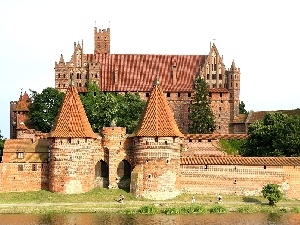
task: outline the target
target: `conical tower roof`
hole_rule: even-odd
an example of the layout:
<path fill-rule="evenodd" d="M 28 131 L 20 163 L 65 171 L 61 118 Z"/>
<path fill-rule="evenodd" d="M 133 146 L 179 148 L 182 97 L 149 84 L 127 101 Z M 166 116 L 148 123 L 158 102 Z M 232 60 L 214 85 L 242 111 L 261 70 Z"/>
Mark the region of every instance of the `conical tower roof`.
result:
<path fill-rule="evenodd" d="M 87 117 L 81 101 L 77 91 L 76 87 L 70 85 L 67 90 L 65 98 L 61 107 L 60 111 L 52 128 L 48 136 L 51 137 L 61 137 L 94 138 L 98 137 L 93 131 Z"/>
<path fill-rule="evenodd" d="M 153 88 L 142 115 L 136 128 L 132 135 L 135 136 L 154 137 L 152 136 L 165 137 L 182 137 L 183 135 L 179 130 L 177 125 L 172 111 L 162 90 L 157 80 L 153 87 Z"/>

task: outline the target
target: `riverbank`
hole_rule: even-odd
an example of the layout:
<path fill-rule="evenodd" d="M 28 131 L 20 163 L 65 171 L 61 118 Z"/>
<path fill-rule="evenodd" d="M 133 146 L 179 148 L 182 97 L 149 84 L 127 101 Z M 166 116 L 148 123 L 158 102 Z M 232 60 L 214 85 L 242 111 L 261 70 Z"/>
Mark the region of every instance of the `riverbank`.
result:
<path fill-rule="evenodd" d="M 95 213 L 99 212 L 108 213 L 135 214 L 156 214 L 160 213 L 167 214 L 212 213 L 225 213 L 229 212 L 252 213 L 285 213 L 289 212 L 296 213 L 300 213 L 300 201 L 285 199 L 281 201 L 274 207 L 269 206 L 267 200 L 260 196 L 254 197 L 250 197 L 223 195 L 223 200 L 220 205 L 217 201 L 217 196 L 211 195 L 195 195 L 196 202 L 191 204 L 192 194 L 183 194 L 173 199 L 164 201 L 155 201 L 146 199 L 136 198 L 130 194 L 122 190 L 102 189 L 94 189 L 93 191 L 81 194 L 63 195 L 65 194 L 57 194 L 46 191 L 11 193 L 0 193 L 0 213 L 4 214 L 11 213 L 30 213 L 34 214 L 39 213 L 45 214 L 58 213 Z M 117 200 L 121 194 L 125 196 L 125 202 L 120 204 Z"/>

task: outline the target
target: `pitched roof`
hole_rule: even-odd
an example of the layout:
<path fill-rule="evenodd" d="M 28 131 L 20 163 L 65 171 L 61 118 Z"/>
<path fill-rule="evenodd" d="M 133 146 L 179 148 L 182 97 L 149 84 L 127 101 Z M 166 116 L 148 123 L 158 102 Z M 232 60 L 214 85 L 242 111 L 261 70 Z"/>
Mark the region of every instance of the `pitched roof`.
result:
<path fill-rule="evenodd" d="M 90 124 L 87 117 L 81 101 L 76 88 L 73 86 L 69 86 L 64 100 L 59 113 L 53 126 L 48 136 L 49 137 L 82 137 L 97 138 L 96 134 L 93 132 Z"/>
<path fill-rule="evenodd" d="M 232 122 L 233 123 L 245 123 L 246 120 L 248 116 L 248 114 L 239 114 L 235 116 Z"/>
<path fill-rule="evenodd" d="M 132 136 L 140 136 L 151 137 L 155 136 L 172 137 L 178 137 L 176 136 L 182 137 L 183 135 L 178 128 L 172 111 L 163 92 L 161 87 L 157 83 L 153 87 L 152 91 L 145 107 L 144 111 L 141 116 L 140 120 Z"/>
<path fill-rule="evenodd" d="M 153 55 L 147 54 L 143 55 L 131 54 L 87 54 L 87 60 L 91 63 L 99 63 L 101 76 L 100 79 L 100 89 L 103 91 L 140 91 L 147 92 L 152 90 L 153 82 L 156 75 L 155 71 L 157 67 L 160 75 L 160 80 L 162 84 L 162 89 L 167 92 L 193 92 L 193 86 L 196 75 L 200 73 L 200 66 L 204 64 L 205 59 L 205 55 Z"/>
<path fill-rule="evenodd" d="M 286 114 L 290 116 L 296 115 L 300 115 L 300 110 L 298 107 L 297 109 L 289 110 L 285 110 L 269 111 L 263 111 L 251 112 L 249 115 L 249 121 L 248 119 L 247 123 L 253 123 L 257 121 L 258 120 L 263 120 L 266 114 L 269 113 L 277 113 L 282 112 L 280 113 Z"/>
<path fill-rule="evenodd" d="M 181 164 L 188 165 L 246 165 L 265 166 L 263 165 L 270 166 L 300 166 L 300 157 L 202 157 L 192 158 L 184 157 L 186 158 L 181 158 Z"/>
<path fill-rule="evenodd" d="M 26 90 L 25 93 L 23 95 L 21 94 L 16 106 L 17 107 L 13 110 L 16 111 L 29 111 L 28 106 L 30 103 L 31 102 L 29 97 L 27 93 L 26 94 Z"/>

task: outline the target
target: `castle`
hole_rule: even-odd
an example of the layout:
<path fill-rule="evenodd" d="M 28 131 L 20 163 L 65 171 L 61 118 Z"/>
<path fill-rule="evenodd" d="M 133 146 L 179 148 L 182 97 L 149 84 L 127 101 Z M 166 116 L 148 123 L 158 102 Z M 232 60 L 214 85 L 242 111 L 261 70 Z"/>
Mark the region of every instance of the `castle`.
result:
<path fill-rule="evenodd" d="M 53 192 L 70 194 L 86 192 L 96 187 L 109 188 L 128 188 L 133 195 L 152 199 L 166 199 L 174 197 L 180 193 L 192 193 L 213 194 L 222 193 L 248 196 L 260 194 L 261 187 L 267 183 L 279 183 L 287 198 L 299 198 L 300 185 L 300 157 L 241 157 L 228 155 L 219 149 L 218 139 L 247 138 L 246 134 L 229 134 L 229 121 L 240 125 L 237 105 L 239 86 L 234 83 L 239 79 L 239 71 L 233 64 L 230 70 L 226 72 L 214 44 L 209 56 L 164 56 L 142 55 L 109 55 L 109 30 L 98 32 L 95 28 L 95 55 L 84 55 L 79 44 L 75 46 L 75 52 L 80 51 L 72 56 L 71 62 L 65 64 L 62 56 L 56 67 L 56 87 L 67 93 L 50 134 L 45 134 L 26 127 L 25 122 L 28 115 L 29 98 L 27 93 L 22 93 L 18 101 L 11 103 L 13 133 L 16 138 L 5 141 L 2 160 L 0 164 L 0 192 L 49 190 Z M 110 127 L 103 127 L 100 133 L 93 133 L 77 91 L 86 91 L 86 82 L 94 79 L 103 91 L 116 91 L 120 92 L 131 91 L 138 87 L 140 93 L 147 101 L 139 122 L 132 134 L 128 135 L 125 128 L 116 126 L 113 120 Z M 184 117 L 188 111 L 178 114 L 189 103 L 192 93 L 192 81 L 197 73 L 197 67 L 209 85 L 213 110 L 216 106 L 222 120 L 228 124 L 220 127 L 219 131 L 213 134 L 188 134 L 183 132 L 187 123 Z M 156 79 L 156 62 L 159 66 L 160 80 Z M 217 65 L 221 65 L 221 70 L 213 70 Z M 145 66 L 134 66 L 138 61 Z M 215 55 L 216 63 L 212 63 L 213 55 Z M 143 72 L 147 75 L 142 77 Z"/>
<path fill-rule="evenodd" d="M 161 84 L 170 105 L 175 115 L 175 119 L 181 132 L 188 133 L 189 119 L 188 121 L 189 107 L 193 92 L 194 81 L 196 76 L 200 75 L 206 80 L 211 99 L 211 108 L 215 116 L 216 132 L 221 134 L 228 133 L 233 133 L 232 127 L 230 126 L 235 116 L 239 114 L 240 76 L 240 69 L 236 67 L 234 61 L 229 69 L 226 69 L 223 60 L 223 56 L 220 55 L 215 44 L 210 45 L 210 51 L 208 55 L 179 55 L 123 54 L 110 54 L 110 28 L 99 30 L 95 26 L 94 31 L 94 54 L 84 54 L 83 44 L 74 43 L 74 51 L 70 61 L 66 62 L 61 54 L 59 62 L 55 62 L 55 88 L 61 91 L 65 92 L 68 86 L 69 80 L 72 75 L 75 78 L 74 83 L 79 92 L 86 92 L 88 82 L 96 82 L 99 86 L 100 90 L 106 92 L 116 92 L 120 93 L 129 92 L 138 92 L 143 100 L 147 100 L 152 87 L 153 81 L 158 72 Z"/>

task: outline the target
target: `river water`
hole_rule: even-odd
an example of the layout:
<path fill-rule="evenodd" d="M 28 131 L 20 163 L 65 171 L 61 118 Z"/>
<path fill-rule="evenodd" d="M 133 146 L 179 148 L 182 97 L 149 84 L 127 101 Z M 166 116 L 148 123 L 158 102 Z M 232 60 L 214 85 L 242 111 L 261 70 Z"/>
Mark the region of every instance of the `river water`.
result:
<path fill-rule="evenodd" d="M 76 213 L 74 214 L 53 214 L 49 215 L 35 214 L 0 214 L 0 225 L 103 225 L 147 225 L 220 225 L 296 225 L 300 224 L 300 214 L 287 213 L 283 214 L 271 214 L 255 213 L 251 214 L 233 213 L 222 214 L 188 215 L 124 215 L 116 214 L 94 213 Z"/>

